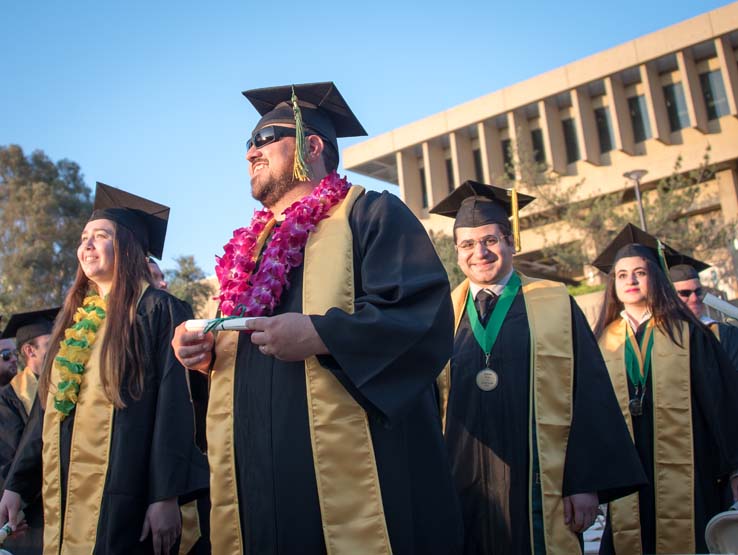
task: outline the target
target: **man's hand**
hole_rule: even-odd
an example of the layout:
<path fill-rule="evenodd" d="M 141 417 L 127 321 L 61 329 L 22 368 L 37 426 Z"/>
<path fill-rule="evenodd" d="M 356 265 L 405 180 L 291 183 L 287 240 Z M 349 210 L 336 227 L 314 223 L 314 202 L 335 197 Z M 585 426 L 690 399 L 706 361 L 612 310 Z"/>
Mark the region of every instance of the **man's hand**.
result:
<path fill-rule="evenodd" d="M 144 541 L 151 531 L 154 551 L 155 555 L 169 555 L 177 540 L 181 534 L 181 516 L 176 497 L 153 503 L 148 507 L 145 518 L 139 541 Z"/>
<path fill-rule="evenodd" d="M 21 496 L 17 493 L 9 490 L 5 490 L 0 501 L 0 526 L 9 523 L 14 535 L 22 536 L 28 528 L 27 523 L 23 520 L 24 516 L 21 510 L 22 506 L 22 501 Z"/>
<path fill-rule="evenodd" d="M 212 351 L 214 343 L 214 337 L 212 333 L 203 334 L 201 331 L 187 331 L 185 328 L 185 323 L 181 323 L 176 329 L 171 344 L 176 357 L 183 366 L 207 374 L 212 358 Z"/>
<path fill-rule="evenodd" d="M 598 507 L 598 496 L 594 493 L 582 493 L 563 498 L 564 508 L 565 524 L 569 527 L 571 531 L 577 534 L 581 533 L 592 525 L 596 519 Z"/>
<path fill-rule="evenodd" d="M 297 313 L 287 313 L 276 316 L 261 318 L 247 321 L 246 326 L 253 331 L 251 338 L 252 343 L 258 346 L 263 354 L 272 356 L 285 361 L 302 361 L 314 355 L 328 354 L 328 350 L 315 329 L 309 316 Z"/>

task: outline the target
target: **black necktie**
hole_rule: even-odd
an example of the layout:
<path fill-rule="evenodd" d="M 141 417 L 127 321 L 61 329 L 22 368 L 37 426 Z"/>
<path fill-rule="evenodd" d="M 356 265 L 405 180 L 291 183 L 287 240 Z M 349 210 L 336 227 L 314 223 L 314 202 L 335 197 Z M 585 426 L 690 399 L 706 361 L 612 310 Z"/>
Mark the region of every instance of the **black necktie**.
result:
<path fill-rule="evenodd" d="M 486 325 L 487 320 L 492 311 L 494 305 L 497 298 L 496 294 L 482 288 L 477 294 L 475 298 L 475 304 L 479 317 L 481 325 Z"/>

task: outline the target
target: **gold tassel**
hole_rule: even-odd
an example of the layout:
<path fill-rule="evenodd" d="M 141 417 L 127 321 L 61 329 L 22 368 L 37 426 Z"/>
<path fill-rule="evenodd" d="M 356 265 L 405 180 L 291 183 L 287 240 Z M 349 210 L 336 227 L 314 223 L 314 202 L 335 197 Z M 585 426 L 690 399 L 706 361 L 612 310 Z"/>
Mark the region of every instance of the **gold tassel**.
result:
<path fill-rule="evenodd" d="M 513 187 L 510 192 L 511 193 L 512 221 L 513 234 L 515 251 L 518 254 L 521 250 L 520 232 L 519 219 L 519 214 L 518 197 L 516 189 Z"/>
<path fill-rule="evenodd" d="M 299 106 L 297 97 L 293 86 L 292 90 L 291 101 L 294 115 L 296 130 L 296 145 L 293 169 L 293 179 L 303 182 L 310 180 L 309 173 L 309 169 L 305 160 L 306 154 L 306 148 L 304 127 L 301 110 Z"/>

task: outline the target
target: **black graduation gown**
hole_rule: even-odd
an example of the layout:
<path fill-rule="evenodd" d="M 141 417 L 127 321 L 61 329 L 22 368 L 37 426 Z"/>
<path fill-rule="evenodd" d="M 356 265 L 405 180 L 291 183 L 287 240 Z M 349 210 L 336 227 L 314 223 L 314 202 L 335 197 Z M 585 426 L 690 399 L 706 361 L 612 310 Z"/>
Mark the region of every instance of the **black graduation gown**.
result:
<path fill-rule="evenodd" d="M 704 535 L 705 526 L 712 516 L 726 509 L 721 499 L 721 481 L 738 468 L 738 376 L 713 334 L 704 327 L 690 323 L 690 369 L 692 412 L 692 426 L 694 453 L 694 490 L 696 547 L 697 553 L 708 553 Z M 649 372 L 645 393 L 643 417 L 633 417 L 633 429 L 636 448 L 649 482 L 639 489 L 641 533 L 644 553 L 655 553 L 655 496 L 653 487 L 654 473 L 653 451 L 654 447 L 652 380 Z M 600 549 L 600 554 L 615 554 L 609 515 Z M 645 330 L 645 323 L 640 326 L 637 335 L 638 341 Z M 631 398 L 635 395 L 633 386 L 628 379 L 629 393 Z"/>
<path fill-rule="evenodd" d="M 20 441 L 29 418 L 23 403 L 18 397 L 10 384 L 0 388 L 0 490 L 4 489 L 4 484 Z M 43 539 L 43 508 L 39 498 L 24 509 L 29 528 L 23 537 L 17 538 L 12 536 L 4 542 L 3 547 L 15 555 L 36 555 L 41 552 Z"/>
<path fill-rule="evenodd" d="M 170 344 L 174 328 L 188 316 L 181 303 L 166 292 L 149 287 L 140 300 L 137 310 L 137 331 L 142 339 L 145 363 L 144 392 L 139 400 L 134 400 L 125 391 L 124 400 L 127 406 L 114 412 L 108 471 L 103 493 L 94 552 L 99 555 L 153 554 L 151 535 L 143 542 L 138 541 L 147 508 L 151 503 L 174 497 L 189 501 L 208 487 L 208 468 L 205 455 L 196 447 L 193 410 L 187 386 L 185 370 L 174 357 Z M 35 406 L 5 487 L 20 494 L 25 500 L 34 498 L 40 493 L 42 476 L 41 457 L 43 412 Z M 74 410 L 62 423 L 60 438 L 62 494 L 64 504 L 72 434 L 75 418 Z"/>
<path fill-rule="evenodd" d="M 734 368 L 738 371 L 738 327 L 724 323 L 717 323 L 720 337 L 720 344 L 727 354 Z"/>
<path fill-rule="evenodd" d="M 499 384 L 495 390 L 484 392 L 476 384 L 476 375 L 485 365 L 485 356 L 475 339 L 465 311 L 457 330 L 451 367 L 451 386 L 448 403 L 446 437 L 454 478 L 461 502 L 464 521 L 466 554 L 523 555 L 531 553 L 529 506 L 530 355 L 530 331 L 522 289 L 511 306 L 491 353 L 490 366 L 499 374 Z M 563 495 L 597 492 L 602 503 L 629 493 L 645 479 L 619 408 L 599 347 L 579 307 L 571 300 L 572 331 L 574 340 L 574 406 L 564 470 Z M 536 553 L 545 553 L 540 537 L 536 542 Z M 540 510 L 533 515 L 540 530 Z M 534 488 L 540 485 L 534 476 Z"/>
<path fill-rule="evenodd" d="M 446 274 L 422 226 L 401 201 L 388 193 L 369 192 L 357 200 L 349 217 L 354 244 L 355 312 L 352 316 L 335 308 L 311 319 L 332 356 L 320 357 L 368 414 L 390 541 L 395 554 L 448 554 L 458 552 L 461 540 L 461 523 L 444 447 L 433 382 L 451 353 L 453 319 Z M 253 346 L 247 333 L 239 338 L 235 375 L 234 428 L 239 506 L 245 553 L 318 555 L 325 552 L 309 429 L 303 362 L 284 362 L 263 354 Z M 290 272 L 290 285 L 274 313 L 302 312 L 302 265 Z"/>

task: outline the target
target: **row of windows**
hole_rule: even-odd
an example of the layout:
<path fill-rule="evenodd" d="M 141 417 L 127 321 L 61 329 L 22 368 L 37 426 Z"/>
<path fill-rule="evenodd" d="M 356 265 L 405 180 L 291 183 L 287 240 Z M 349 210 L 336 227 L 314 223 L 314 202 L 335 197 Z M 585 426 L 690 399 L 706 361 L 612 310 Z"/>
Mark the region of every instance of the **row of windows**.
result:
<path fill-rule="evenodd" d="M 703 100 L 709 121 L 715 120 L 729 113 L 729 106 L 720 70 L 706 72 L 699 75 Z M 663 92 L 670 128 L 674 132 L 690 126 L 690 120 L 682 83 L 679 82 L 663 86 Z M 636 95 L 627 99 L 629 113 L 634 143 L 640 143 L 652 137 L 647 105 L 644 95 Z M 614 149 L 615 141 L 610 111 L 606 106 L 594 109 L 595 121 L 600 153 L 605 153 Z M 581 159 L 575 122 L 573 118 L 562 119 L 567 164 L 573 163 Z M 547 162 L 542 129 L 535 129 L 530 132 L 534 161 L 540 164 Z M 511 139 L 503 139 L 501 143 L 502 157 L 506 174 L 510 179 L 514 179 L 514 166 Z M 473 149 L 473 157 L 475 176 L 478 181 L 483 181 L 482 155 L 480 149 Z M 452 160 L 446 158 L 445 163 L 446 174 L 449 191 L 455 189 Z M 424 169 L 420 168 L 420 177 L 423 207 L 428 208 L 428 196 Z"/>

